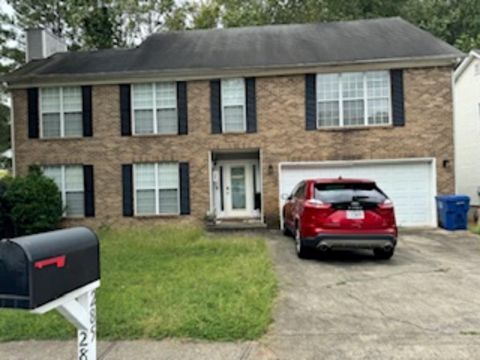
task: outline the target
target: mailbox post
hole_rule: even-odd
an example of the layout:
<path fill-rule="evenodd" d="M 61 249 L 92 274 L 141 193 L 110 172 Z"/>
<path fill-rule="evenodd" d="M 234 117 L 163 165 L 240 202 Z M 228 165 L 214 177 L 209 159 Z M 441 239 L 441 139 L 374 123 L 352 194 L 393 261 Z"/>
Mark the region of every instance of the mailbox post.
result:
<path fill-rule="evenodd" d="M 26 309 L 35 314 L 42 314 L 55 309 L 77 328 L 78 360 L 96 360 L 96 290 L 100 285 L 99 244 L 97 236 L 90 229 L 80 227 L 13 239 L 0 241 L 0 308 Z"/>

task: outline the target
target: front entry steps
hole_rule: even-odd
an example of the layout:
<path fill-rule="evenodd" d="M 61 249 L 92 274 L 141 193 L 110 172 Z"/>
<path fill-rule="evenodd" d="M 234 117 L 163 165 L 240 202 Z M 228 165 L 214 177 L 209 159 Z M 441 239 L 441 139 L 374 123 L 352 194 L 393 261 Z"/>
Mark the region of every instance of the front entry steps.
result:
<path fill-rule="evenodd" d="M 267 225 L 259 218 L 246 218 L 224 219 L 217 219 L 213 222 L 207 223 L 206 226 L 207 230 L 212 231 L 227 231 L 250 230 L 255 230 L 266 229 Z"/>

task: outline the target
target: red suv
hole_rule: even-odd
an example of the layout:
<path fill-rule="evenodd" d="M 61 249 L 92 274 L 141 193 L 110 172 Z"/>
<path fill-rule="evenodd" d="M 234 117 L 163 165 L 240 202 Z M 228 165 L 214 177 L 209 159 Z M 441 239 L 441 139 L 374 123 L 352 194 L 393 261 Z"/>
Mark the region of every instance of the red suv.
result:
<path fill-rule="evenodd" d="M 301 181 L 294 189 L 283 208 L 284 230 L 286 234 L 294 234 L 296 243 L 296 250 L 299 257 L 303 258 L 308 257 L 310 250 L 317 249 L 324 251 L 332 249 L 372 249 L 376 258 L 388 259 L 393 256 L 397 240 L 397 229 L 393 205 L 383 191 L 379 189 L 374 181 L 359 179 L 339 179 L 312 179 Z"/>

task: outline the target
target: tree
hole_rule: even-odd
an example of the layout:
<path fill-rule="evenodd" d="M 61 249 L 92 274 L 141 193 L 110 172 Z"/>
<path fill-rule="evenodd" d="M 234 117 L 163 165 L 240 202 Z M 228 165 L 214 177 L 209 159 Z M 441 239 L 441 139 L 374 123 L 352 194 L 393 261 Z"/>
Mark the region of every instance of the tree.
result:
<path fill-rule="evenodd" d="M 363 19 L 370 18 L 400 16 L 464 51 L 468 51 L 474 47 L 480 47 L 480 0 L 287 0 L 283 1 L 273 0 L 210 0 L 201 6 L 197 6 L 192 14 L 194 28 L 215 27 L 219 25 L 226 27 L 233 27 L 249 25 L 278 24 L 318 22 Z"/>
<path fill-rule="evenodd" d="M 196 4 L 193 4 L 192 8 L 191 8 L 193 28 L 198 29 L 205 29 L 214 28 L 218 27 L 218 23 L 220 15 L 220 5 L 216 2 L 210 1 Z"/>
<path fill-rule="evenodd" d="M 402 14 L 406 19 L 466 52 L 474 48 L 480 47 L 480 0 L 410 0 L 407 3 Z"/>
<path fill-rule="evenodd" d="M 118 10 L 121 15 L 122 28 L 123 38 L 126 44 L 131 45 L 138 44 L 151 34 L 159 31 L 174 30 L 183 30 L 186 26 L 187 17 L 192 8 L 189 3 L 177 5 L 175 0 L 146 0 L 142 1 L 132 0 L 125 0 L 118 3 Z"/>
<path fill-rule="evenodd" d="M 9 125 L 10 109 L 6 105 L 2 104 L 0 104 L 0 153 L 1 153 L 7 149 L 10 148 L 10 123 Z"/>
<path fill-rule="evenodd" d="M 15 27 L 13 18 L 12 18 L 6 14 L 0 14 L 0 75 L 11 71 L 23 64 L 25 61 L 25 55 L 23 50 L 23 41 L 17 28 Z M 5 109 L 0 109 L 0 149 L 3 145 L 2 138 L 2 130 L 4 130 L 4 125 L 8 123 L 7 118 L 8 115 L 5 115 Z M 0 82 L 0 104 L 4 99 L 4 91 L 3 84 Z"/>
<path fill-rule="evenodd" d="M 118 9 L 120 1 L 108 0 L 65 0 L 61 1 L 55 0 L 7 0 L 12 6 L 15 12 L 15 22 L 19 28 L 24 29 L 39 27 L 45 28 L 65 40 L 71 49 L 96 49 L 107 48 L 122 45 Z"/>
<path fill-rule="evenodd" d="M 114 8 L 105 6 L 94 6 L 88 8 L 88 16 L 84 16 L 79 19 L 80 25 L 83 29 L 83 36 L 82 47 L 86 49 L 104 49 L 122 46 L 124 43 L 121 37 L 120 27 L 115 10 Z"/>

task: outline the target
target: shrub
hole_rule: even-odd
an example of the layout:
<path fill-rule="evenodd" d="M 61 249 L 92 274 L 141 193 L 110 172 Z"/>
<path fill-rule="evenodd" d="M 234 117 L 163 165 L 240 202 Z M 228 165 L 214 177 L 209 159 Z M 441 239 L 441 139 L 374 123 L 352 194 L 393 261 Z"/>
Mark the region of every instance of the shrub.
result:
<path fill-rule="evenodd" d="M 4 216 L 5 230 L 6 236 L 19 236 L 32 234 L 56 229 L 61 221 L 63 210 L 61 195 L 57 186 L 51 179 L 43 175 L 39 167 L 32 167 L 27 175 L 28 176 L 11 178 L 3 182 L 5 186 L 1 200 L 6 216 Z"/>
<path fill-rule="evenodd" d="M 11 231 L 12 226 L 10 224 L 8 220 L 7 209 L 6 203 L 4 199 L 4 195 L 6 191 L 7 187 L 7 178 L 2 178 L 4 179 L 0 179 L 0 239 L 12 236 Z"/>

